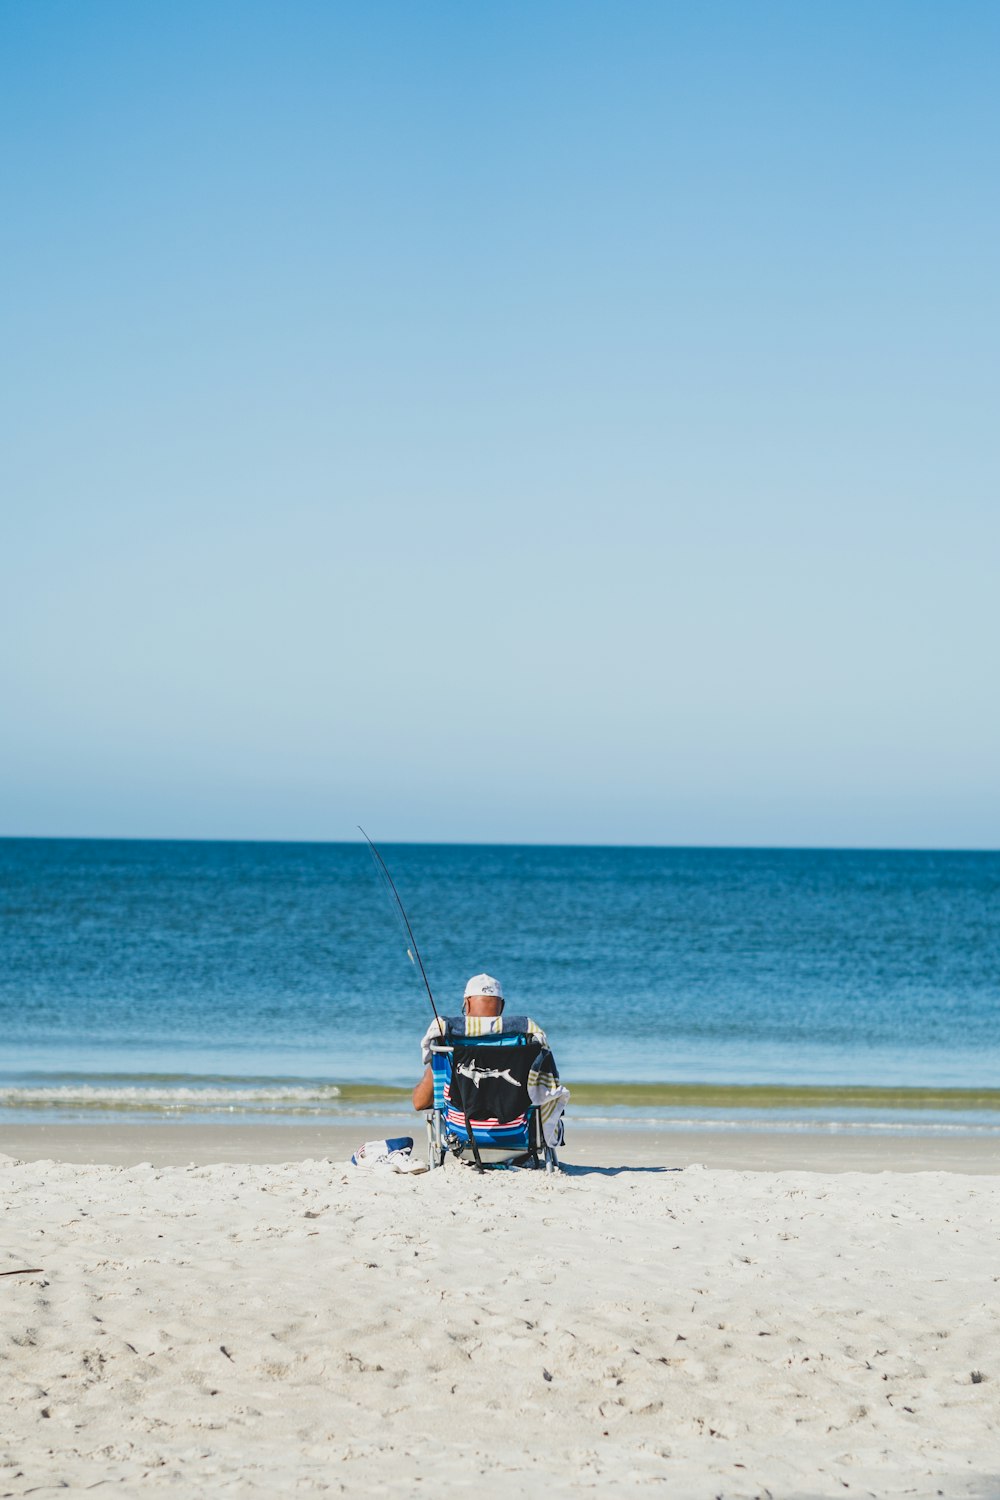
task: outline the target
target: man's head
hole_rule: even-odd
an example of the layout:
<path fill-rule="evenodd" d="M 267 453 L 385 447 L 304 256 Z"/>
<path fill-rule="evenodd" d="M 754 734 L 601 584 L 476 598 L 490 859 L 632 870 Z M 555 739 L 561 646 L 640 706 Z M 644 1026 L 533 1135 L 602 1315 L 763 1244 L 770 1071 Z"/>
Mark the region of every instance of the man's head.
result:
<path fill-rule="evenodd" d="M 501 1015 L 504 1007 L 504 998 L 502 988 L 498 980 L 487 974 L 483 973 L 473 976 L 465 986 L 463 1011 L 466 1015 L 488 1017 Z"/>

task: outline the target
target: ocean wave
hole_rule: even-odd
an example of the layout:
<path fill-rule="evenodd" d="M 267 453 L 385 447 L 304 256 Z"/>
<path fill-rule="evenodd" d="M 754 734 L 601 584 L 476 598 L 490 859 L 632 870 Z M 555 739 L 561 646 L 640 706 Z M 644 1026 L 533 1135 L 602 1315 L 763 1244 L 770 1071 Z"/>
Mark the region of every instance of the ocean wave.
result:
<path fill-rule="evenodd" d="M 164 1087 L 125 1085 L 60 1084 L 56 1085 L 0 1088 L 0 1108 L 128 1109 L 136 1110 L 233 1109 L 325 1105 L 341 1097 L 341 1088 L 335 1085 L 238 1085 L 229 1087 L 188 1085 Z"/>
<path fill-rule="evenodd" d="M 571 1082 L 570 1123 L 574 1126 L 689 1132 L 942 1136 L 1000 1136 L 1000 1115 L 995 1106 L 995 1092 L 963 1094 L 964 1110 L 940 1105 L 940 1094 L 875 1090 L 859 1095 L 858 1090 L 792 1091 L 745 1087 L 576 1085 Z M 172 1074 L 60 1074 L 16 1074 L 0 1084 L 0 1114 L 9 1121 L 20 1119 L 177 1119 L 342 1122 L 409 1113 L 408 1087 L 285 1077 Z"/>

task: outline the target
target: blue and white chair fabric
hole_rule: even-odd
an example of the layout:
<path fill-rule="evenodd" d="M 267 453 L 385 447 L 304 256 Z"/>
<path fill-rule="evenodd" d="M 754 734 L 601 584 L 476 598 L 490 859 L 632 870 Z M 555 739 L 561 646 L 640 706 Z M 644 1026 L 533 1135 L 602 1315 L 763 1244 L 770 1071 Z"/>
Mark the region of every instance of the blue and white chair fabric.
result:
<path fill-rule="evenodd" d="M 435 1101 L 428 1115 L 428 1165 L 433 1168 L 442 1165 L 448 1151 L 460 1159 L 472 1158 L 480 1171 L 487 1165 L 543 1165 L 550 1172 L 557 1167 L 556 1146 L 562 1142 L 562 1119 L 556 1130 L 544 1128 L 543 1105 L 545 1090 L 538 1087 L 538 1080 L 555 1076 L 554 1064 L 546 1046 L 536 1037 L 520 1031 L 476 1037 L 446 1033 L 430 1045 Z"/>

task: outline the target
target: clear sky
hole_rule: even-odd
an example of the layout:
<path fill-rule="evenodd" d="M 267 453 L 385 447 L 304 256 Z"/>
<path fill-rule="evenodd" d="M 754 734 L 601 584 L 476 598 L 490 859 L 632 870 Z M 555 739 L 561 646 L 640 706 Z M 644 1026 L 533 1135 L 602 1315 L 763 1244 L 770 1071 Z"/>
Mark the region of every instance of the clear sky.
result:
<path fill-rule="evenodd" d="M 997 420 L 1000 407 L 1000 5 L 973 1 L 789 2 L 309 3 L 305 0 L 6 0 L 0 8 L 0 497 L 0 831 L 11 834 L 346 838 L 359 820 L 382 839 L 1000 847 L 1000 499 Z"/>

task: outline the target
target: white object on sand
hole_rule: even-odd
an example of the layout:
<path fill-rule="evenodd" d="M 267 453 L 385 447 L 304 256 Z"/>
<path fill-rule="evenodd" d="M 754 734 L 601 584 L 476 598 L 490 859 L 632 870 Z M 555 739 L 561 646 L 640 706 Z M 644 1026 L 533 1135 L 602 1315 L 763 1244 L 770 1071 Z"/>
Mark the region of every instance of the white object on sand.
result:
<path fill-rule="evenodd" d="M 351 1164 L 360 1170 L 376 1170 L 394 1173 L 419 1174 L 428 1170 L 426 1163 L 412 1156 L 413 1140 L 408 1137 L 366 1142 L 351 1156 Z"/>

